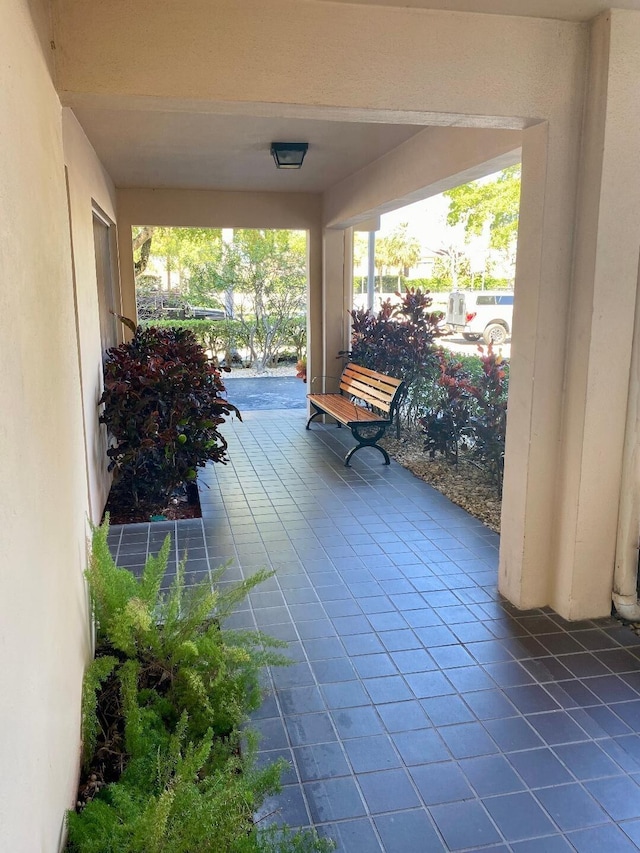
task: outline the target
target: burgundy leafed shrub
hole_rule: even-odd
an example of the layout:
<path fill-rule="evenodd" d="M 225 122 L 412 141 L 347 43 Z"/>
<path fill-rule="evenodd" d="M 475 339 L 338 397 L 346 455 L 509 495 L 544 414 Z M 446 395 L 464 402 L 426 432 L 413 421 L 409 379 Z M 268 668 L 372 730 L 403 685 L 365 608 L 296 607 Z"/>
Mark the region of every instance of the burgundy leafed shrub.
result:
<path fill-rule="evenodd" d="M 459 447 L 463 445 L 468 448 L 472 458 L 483 465 L 494 479 L 501 485 L 503 469 L 506 432 L 508 385 L 508 363 L 489 345 L 486 352 L 480 345 L 480 370 L 473 378 L 463 363 L 450 354 L 439 352 L 440 374 L 438 384 L 440 391 L 438 402 L 419 420 L 425 434 L 425 447 L 432 459 L 438 451 L 448 458 L 457 460 Z"/>
<path fill-rule="evenodd" d="M 434 340 L 441 335 L 440 324 L 443 313 L 429 310 L 432 302 L 428 293 L 410 289 L 398 304 L 392 305 L 388 300 L 383 303 L 377 315 L 368 310 L 353 310 L 350 358 L 359 365 L 405 380 L 407 391 L 406 409 L 415 409 L 418 404 L 424 381 L 432 384 L 435 365 Z M 411 411 L 405 411 L 405 417 L 410 418 Z"/>
<path fill-rule="evenodd" d="M 112 492 L 123 505 L 132 507 L 161 506 L 175 488 L 195 479 L 198 467 L 204 466 L 207 461 L 225 462 L 227 444 L 218 428 L 232 412 L 240 417 L 239 410 L 220 395 L 225 390 L 219 369 L 209 361 L 205 351 L 189 330 L 177 328 L 138 327 L 131 341 L 109 350 L 104 368 L 104 392 L 99 402 L 105 406 L 99 420 L 105 424 L 114 443 L 108 451 L 109 469 L 114 471 L 114 484 Z"/>
<path fill-rule="evenodd" d="M 448 459 L 457 462 L 459 445 L 469 422 L 469 405 L 472 387 L 469 376 L 461 362 L 447 352 L 439 349 L 437 356 L 440 373 L 436 383 L 438 392 L 434 393 L 434 402 L 425 415 L 418 420 L 426 437 L 424 446 L 432 459 L 438 451 Z"/>

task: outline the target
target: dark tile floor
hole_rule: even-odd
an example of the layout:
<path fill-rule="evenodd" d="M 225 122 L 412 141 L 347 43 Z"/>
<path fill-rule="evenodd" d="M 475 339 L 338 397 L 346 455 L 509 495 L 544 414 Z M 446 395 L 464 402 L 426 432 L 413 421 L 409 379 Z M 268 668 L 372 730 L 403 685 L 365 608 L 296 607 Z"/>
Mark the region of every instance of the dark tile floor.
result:
<path fill-rule="evenodd" d="M 260 761 L 285 756 L 290 763 L 282 794 L 267 801 L 258 817 L 317 829 L 335 839 L 344 853 L 410 853 L 482 850 L 528 852 L 640 850 L 640 639 L 614 621 L 568 623 L 549 610 L 520 613 L 498 597 L 496 586 L 498 537 L 398 465 L 382 466 L 379 454 L 368 449 L 357 454 L 351 470 L 342 467 L 342 454 L 351 441 L 349 432 L 319 425 L 306 433 L 302 411 L 248 413 L 243 424 L 226 424 L 231 464 L 208 468 L 202 479 L 203 520 L 112 528 L 109 539 L 120 564 L 136 568 L 170 531 L 174 538 L 173 560 L 187 548 L 190 577 L 210 577 L 211 568 L 232 560 L 224 581 L 233 581 L 265 565 L 276 569 L 276 576 L 255 590 L 229 623 L 237 627 L 258 627 L 287 641 L 294 665 L 269 673 L 269 693 L 253 724 L 262 733 Z"/>

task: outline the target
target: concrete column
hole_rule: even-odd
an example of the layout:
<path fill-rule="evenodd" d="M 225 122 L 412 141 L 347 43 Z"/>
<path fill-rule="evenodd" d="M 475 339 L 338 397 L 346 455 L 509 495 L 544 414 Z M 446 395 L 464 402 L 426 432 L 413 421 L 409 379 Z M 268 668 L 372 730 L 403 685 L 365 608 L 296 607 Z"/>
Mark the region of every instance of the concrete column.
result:
<path fill-rule="evenodd" d="M 123 315 L 137 322 L 137 316 L 134 263 L 132 239 L 132 227 L 127 223 L 118 227 L 117 237 L 118 241 L 118 254 L 122 311 Z M 130 339 L 131 335 L 130 331 L 125 328 L 123 333 L 126 340 Z"/>
<path fill-rule="evenodd" d="M 324 372 L 323 359 L 324 348 L 323 343 L 323 232 L 321 227 L 315 227 L 308 230 L 308 305 L 307 338 L 307 387 L 308 393 L 319 393 L 322 389 L 322 383 L 321 378 Z"/>
<path fill-rule="evenodd" d="M 323 363 L 324 391 L 336 391 L 343 363 L 338 357 L 339 352 L 349 348 L 349 312 L 352 301 L 353 279 L 353 230 L 349 228 L 344 230 L 340 229 L 325 229 L 323 237 L 323 287 L 322 291 L 323 325 Z"/>
<path fill-rule="evenodd" d="M 640 13 L 614 11 L 600 16 L 591 26 L 590 60 L 581 151 L 576 153 L 579 166 L 577 214 L 572 218 L 569 177 L 573 182 L 574 164 L 565 156 L 570 153 L 551 125 L 538 125 L 523 133 L 523 185 L 517 267 L 509 415 L 502 520 L 500 590 L 522 609 L 549 604 L 568 619 L 604 616 L 610 611 L 622 455 L 640 246 L 640 183 L 637 178 L 637 153 L 640 148 L 640 111 L 636 83 L 640 76 Z M 574 219 L 573 243 L 566 227 Z"/>
<path fill-rule="evenodd" d="M 524 131 L 522 142 L 522 186 L 516 278 L 507 438 L 502 507 L 499 590 L 515 605 L 524 609 L 547 605 L 552 570 L 551 535 L 554 519 L 554 499 L 562 408 L 562 381 L 572 255 L 565 248 L 571 242 L 574 207 L 569 193 L 575 192 L 575 176 L 571 148 L 563 138 L 555 136 L 551 127 L 542 123 Z"/>
<path fill-rule="evenodd" d="M 570 619 L 608 615 L 610 609 L 622 465 L 640 251 L 640 181 L 638 177 L 638 152 L 640 148 L 640 105 L 637 82 L 640 78 L 640 13 L 612 10 L 595 19 L 591 27 L 590 66 L 578 201 L 574 271 L 562 437 L 562 454 L 555 561 L 557 565 L 549 602 Z"/>

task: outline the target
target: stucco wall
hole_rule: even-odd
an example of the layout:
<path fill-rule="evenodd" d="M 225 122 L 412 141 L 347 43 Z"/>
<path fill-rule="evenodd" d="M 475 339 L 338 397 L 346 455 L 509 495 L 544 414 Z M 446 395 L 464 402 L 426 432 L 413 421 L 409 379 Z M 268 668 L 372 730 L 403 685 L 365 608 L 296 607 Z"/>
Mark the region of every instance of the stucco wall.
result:
<path fill-rule="evenodd" d="M 0 491 L 3 506 L 0 523 L 0 733 L 0 849 L 9 853 L 48 853 L 58 848 L 65 809 L 73 802 L 78 764 L 81 678 L 90 645 L 83 573 L 86 556 L 87 495 L 71 270 L 60 107 L 40 45 L 49 43 L 45 33 L 36 33 L 26 0 L 4 0 L 0 33 L 0 324 Z M 38 19 L 46 23 L 46 8 Z"/>
<path fill-rule="evenodd" d="M 77 314 L 78 345 L 81 369 L 82 397 L 91 521 L 99 523 L 109 491 L 111 479 L 107 472 L 104 428 L 98 424 L 98 401 L 102 392 L 102 363 L 93 228 L 92 230 L 93 204 L 112 222 L 116 223 L 116 193 L 112 181 L 101 165 L 72 111 L 66 108 L 62 115 L 64 154 L 68 180 L 69 216 L 71 227 Z"/>
<path fill-rule="evenodd" d="M 377 215 L 437 194 L 519 162 L 521 158 L 521 132 L 512 130 L 431 127 L 422 131 L 374 162 L 332 187 L 324 195 L 324 225 L 330 227 L 348 227 L 373 214 Z"/>
<path fill-rule="evenodd" d="M 567 104 L 572 89 L 566 87 L 583 36 L 581 25 L 545 20 L 430 11 L 418 9 L 341 5 L 303 0 L 229 0 L 158 3 L 148 0 L 88 4 L 82 0 L 55 0 L 60 91 L 65 92 L 175 99 L 211 110 L 214 101 L 239 105 L 271 104 L 276 115 L 281 106 L 393 110 L 400 121 L 403 111 L 424 114 L 426 123 L 447 124 L 452 114 L 464 114 L 468 125 L 482 126 L 477 117 L 491 117 L 492 127 L 522 127 L 525 118 L 545 118 Z"/>

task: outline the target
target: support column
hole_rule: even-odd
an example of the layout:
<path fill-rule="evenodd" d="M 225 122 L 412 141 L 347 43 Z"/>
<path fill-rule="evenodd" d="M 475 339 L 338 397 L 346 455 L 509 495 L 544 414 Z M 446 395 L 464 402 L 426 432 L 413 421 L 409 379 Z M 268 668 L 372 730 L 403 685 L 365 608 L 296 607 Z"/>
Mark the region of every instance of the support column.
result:
<path fill-rule="evenodd" d="M 323 232 L 321 226 L 309 229 L 307 246 L 308 254 L 308 309 L 307 332 L 307 393 L 317 393 L 322 391 L 322 382 L 321 378 L 324 372 L 323 359 L 324 348 L 323 305 Z"/>
<path fill-rule="evenodd" d="M 574 154 L 579 164 L 577 215 L 571 212 L 575 165 L 563 155 L 563 140 L 555 138 L 553 125 L 539 125 L 523 133 L 523 179 L 512 353 L 512 365 L 502 519 L 500 590 L 522 609 L 549 604 L 567 619 L 606 616 L 610 610 L 623 444 L 640 245 L 640 183 L 637 178 L 637 153 L 640 148 L 640 110 L 635 83 L 640 77 L 640 13 L 613 10 L 592 23 L 589 70 L 581 151 Z"/>
<path fill-rule="evenodd" d="M 562 442 L 563 464 L 561 470 L 555 559 L 557 566 L 549 603 L 570 619 L 609 615 L 610 610 L 630 372 L 640 249 L 640 182 L 638 178 L 638 152 L 640 148 L 640 107 L 637 84 L 640 74 L 640 13 L 612 10 L 593 21 L 591 33 L 591 57 L 578 202 L 577 232 Z"/>
<path fill-rule="evenodd" d="M 349 348 L 350 309 L 352 301 L 353 281 L 353 229 L 325 229 L 323 239 L 323 370 L 324 383 L 323 390 L 330 392 L 337 390 L 343 363 L 338 357 L 338 353 Z"/>

